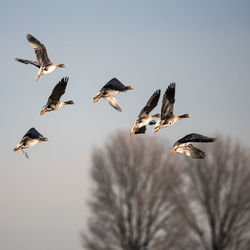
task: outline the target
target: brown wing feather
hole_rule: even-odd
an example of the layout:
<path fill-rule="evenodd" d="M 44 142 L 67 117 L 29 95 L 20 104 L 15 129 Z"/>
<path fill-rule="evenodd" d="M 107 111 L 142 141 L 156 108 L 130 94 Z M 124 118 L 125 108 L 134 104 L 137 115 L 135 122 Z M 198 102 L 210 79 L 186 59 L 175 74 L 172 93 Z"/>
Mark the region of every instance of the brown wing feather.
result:
<path fill-rule="evenodd" d="M 157 106 L 160 96 L 161 91 L 160 90 L 156 90 L 158 91 L 155 91 L 148 101 L 147 103 L 141 111 L 138 117 L 140 118 L 144 116 L 146 116 Z"/>
<path fill-rule="evenodd" d="M 38 64 L 41 66 L 45 66 L 51 63 L 51 62 L 47 54 L 47 52 L 46 48 L 41 42 L 31 35 L 29 34 L 27 34 L 27 39 L 29 43 L 30 43 L 34 50 L 36 55 Z"/>
<path fill-rule="evenodd" d="M 52 102 L 53 101 L 59 101 L 61 97 L 65 92 L 66 87 L 69 79 L 69 77 L 65 77 L 61 79 L 59 83 L 55 86 L 48 100 L 47 104 Z"/>
<path fill-rule="evenodd" d="M 39 68 L 40 68 L 40 66 L 37 61 L 27 60 L 28 59 L 15 58 L 16 61 L 21 62 L 25 64 L 31 64 Z"/>
<path fill-rule="evenodd" d="M 183 154 L 192 158 L 199 159 L 200 159 L 205 157 L 205 153 L 191 144 L 187 144 L 189 145 L 186 145 L 182 147 L 181 146 L 182 152 Z"/>
<path fill-rule="evenodd" d="M 161 119 L 163 119 L 168 115 L 173 113 L 173 108 L 175 101 L 175 88 L 176 84 L 175 83 L 171 83 L 166 90 L 164 94 L 162 102 L 161 115 Z"/>

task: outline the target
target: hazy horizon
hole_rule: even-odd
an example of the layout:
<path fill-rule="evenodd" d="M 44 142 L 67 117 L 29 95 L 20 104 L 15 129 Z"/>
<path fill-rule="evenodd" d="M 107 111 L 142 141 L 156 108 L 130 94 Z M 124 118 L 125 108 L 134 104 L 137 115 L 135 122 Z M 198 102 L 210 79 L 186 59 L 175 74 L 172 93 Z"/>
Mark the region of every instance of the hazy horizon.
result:
<path fill-rule="evenodd" d="M 153 113 L 160 112 L 162 96 L 170 82 L 176 82 L 176 100 L 174 110 L 176 114 L 190 113 L 192 118 L 183 120 L 171 127 L 163 129 L 153 136 L 169 141 L 171 145 L 185 135 L 194 132 L 210 136 L 221 135 L 230 137 L 245 146 L 250 148 L 249 119 L 250 65 L 250 3 L 246 1 L 170 1 L 95 1 L 46 1 L 40 2 L 26 1 L 3 2 L 0 10 L 2 58 L 1 63 L 2 91 L 0 92 L 2 111 L 2 131 L 0 179 L 1 212 L 0 217 L 0 248 L 7 250 L 56 250 L 81 249 L 80 232 L 86 230 L 88 209 L 87 202 L 92 184 L 89 174 L 91 163 L 91 153 L 94 147 L 103 145 L 116 130 L 124 130 L 129 132 L 140 111 L 155 90 L 162 89 L 161 98 Z M 33 79 L 37 71 L 36 67 L 14 61 L 16 57 L 34 60 L 36 55 L 25 37 L 29 32 L 46 46 L 50 59 L 57 64 L 64 63 L 67 67 L 41 77 L 38 83 Z M 135 90 L 117 94 L 117 101 L 124 112 L 118 112 L 103 100 L 95 104 L 92 99 L 102 86 L 113 77 L 117 78 L 125 85 L 132 85 Z M 69 77 L 68 85 L 62 100 L 73 100 L 77 103 L 40 117 L 40 110 L 45 105 L 54 86 L 65 76 Z M 21 152 L 14 153 L 13 149 L 30 127 L 35 127 L 39 132 L 50 139 L 28 150 L 29 160 L 25 159 Z M 153 135 L 152 128 L 148 128 L 147 134 Z"/>

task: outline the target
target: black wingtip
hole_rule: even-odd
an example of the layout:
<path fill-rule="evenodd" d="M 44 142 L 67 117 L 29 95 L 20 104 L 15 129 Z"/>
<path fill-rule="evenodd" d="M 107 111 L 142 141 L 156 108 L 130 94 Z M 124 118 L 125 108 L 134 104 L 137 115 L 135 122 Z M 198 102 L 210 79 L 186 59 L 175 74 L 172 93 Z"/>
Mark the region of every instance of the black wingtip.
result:
<path fill-rule="evenodd" d="M 177 83 L 173 82 L 171 83 L 170 83 L 169 87 L 172 88 L 174 88 L 175 90 L 176 84 Z"/>
<path fill-rule="evenodd" d="M 62 81 L 68 82 L 69 78 L 68 76 L 64 77 L 63 76 Z"/>
<path fill-rule="evenodd" d="M 160 95 L 161 91 L 160 89 L 159 89 L 155 91 L 155 94 Z"/>
<path fill-rule="evenodd" d="M 28 38 L 33 38 L 35 36 L 33 36 L 29 33 L 25 36 Z"/>
<path fill-rule="evenodd" d="M 20 62 L 25 63 L 23 59 L 19 58 L 15 58 L 16 61 Z"/>
<path fill-rule="evenodd" d="M 26 37 L 28 40 L 34 37 L 32 35 L 28 33 L 26 36 Z"/>
<path fill-rule="evenodd" d="M 209 137 L 208 136 L 204 142 L 214 142 L 218 139 L 216 138 L 214 138 L 210 137 L 212 138 Z"/>

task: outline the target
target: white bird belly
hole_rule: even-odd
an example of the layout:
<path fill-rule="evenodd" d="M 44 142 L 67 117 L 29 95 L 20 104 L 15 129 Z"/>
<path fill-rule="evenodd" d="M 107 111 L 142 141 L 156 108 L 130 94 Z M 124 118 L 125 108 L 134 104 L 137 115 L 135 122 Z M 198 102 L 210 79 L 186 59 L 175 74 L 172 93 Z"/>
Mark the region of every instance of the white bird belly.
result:
<path fill-rule="evenodd" d="M 26 146 L 22 145 L 22 149 L 25 149 L 31 147 L 35 145 L 40 141 L 36 139 L 31 139 L 33 140 L 28 140 L 25 145 Z"/>
<path fill-rule="evenodd" d="M 48 67 L 48 69 L 43 71 L 44 74 L 47 74 L 52 72 L 58 67 L 56 65 L 52 65 Z"/>

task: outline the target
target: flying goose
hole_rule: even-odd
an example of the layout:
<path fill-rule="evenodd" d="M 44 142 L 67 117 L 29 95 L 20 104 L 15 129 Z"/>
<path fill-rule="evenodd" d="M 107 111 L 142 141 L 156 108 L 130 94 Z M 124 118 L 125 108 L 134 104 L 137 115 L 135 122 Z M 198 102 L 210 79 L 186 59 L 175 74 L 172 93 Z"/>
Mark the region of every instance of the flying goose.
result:
<path fill-rule="evenodd" d="M 25 154 L 26 158 L 29 158 L 27 152 L 24 150 L 35 145 L 40 142 L 44 141 L 48 141 L 48 138 L 40 134 L 35 128 L 31 128 L 24 136 L 21 140 L 19 144 L 17 144 L 17 146 L 12 150 L 15 152 L 21 149 L 24 154 Z"/>
<path fill-rule="evenodd" d="M 175 88 L 176 84 L 174 83 L 170 83 L 170 84 L 166 90 L 165 93 L 163 97 L 161 111 L 161 118 L 156 124 L 154 129 L 154 133 L 158 132 L 161 128 L 165 127 L 170 126 L 179 120 L 184 118 L 188 118 L 192 117 L 188 114 L 177 116 L 173 114 L 173 108 L 175 101 Z"/>
<path fill-rule="evenodd" d="M 150 121 L 152 126 L 152 124 L 154 119 L 160 117 L 160 114 L 156 114 L 152 116 L 149 115 L 150 112 L 157 106 L 160 96 L 161 91 L 160 90 L 156 90 L 150 98 L 147 103 L 141 111 L 139 115 L 138 114 L 138 118 L 134 124 L 131 130 L 131 134 L 130 135 L 142 133 L 145 133 L 146 129 L 146 125 L 150 123 Z"/>
<path fill-rule="evenodd" d="M 100 100 L 100 98 L 104 98 L 109 104 L 117 110 L 120 111 L 122 111 L 118 104 L 117 99 L 116 101 L 115 95 L 120 92 L 124 92 L 128 90 L 133 90 L 134 88 L 130 86 L 124 86 L 118 79 L 114 78 L 113 78 L 108 82 L 107 82 L 93 99 L 94 99 L 94 103 L 99 102 Z"/>
<path fill-rule="evenodd" d="M 37 77 L 36 81 L 38 81 L 42 75 L 50 73 L 54 71 L 55 69 L 60 68 L 65 68 L 65 66 L 66 65 L 62 64 L 57 65 L 50 61 L 49 56 L 48 58 L 46 47 L 39 41 L 36 38 L 29 34 L 27 34 L 27 39 L 33 48 L 35 52 L 37 60 L 35 61 L 24 59 L 17 58 L 14 60 L 21 62 L 25 64 L 31 64 L 39 68 L 39 69 L 35 77 L 36 78 Z"/>
<path fill-rule="evenodd" d="M 213 142 L 217 139 L 215 138 L 211 138 L 195 133 L 191 133 L 178 140 L 173 146 L 172 154 L 173 152 L 173 154 L 177 152 L 183 154 L 192 158 L 200 159 L 205 157 L 205 153 L 191 144 L 192 142 L 197 143 L 206 143 Z"/>
<path fill-rule="evenodd" d="M 44 115 L 47 112 L 58 110 L 60 108 L 66 105 L 73 104 L 75 104 L 75 102 L 71 100 L 66 102 L 60 101 L 61 96 L 65 93 L 65 90 L 69 79 L 70 78 L 66 77 L 60 80 L 54 88 L 51 94 L 48 99 L 47 103 L 43 108 L 40 113 L 40 115 Z"/>

